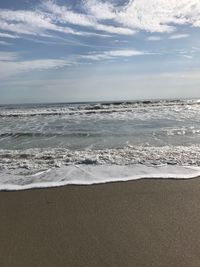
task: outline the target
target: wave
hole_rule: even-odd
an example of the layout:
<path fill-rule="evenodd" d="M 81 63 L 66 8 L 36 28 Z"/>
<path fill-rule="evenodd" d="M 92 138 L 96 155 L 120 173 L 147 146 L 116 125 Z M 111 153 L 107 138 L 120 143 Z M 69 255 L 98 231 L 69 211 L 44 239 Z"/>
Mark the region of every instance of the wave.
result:
<path fill-rule="evenodd" d="M 80 104 L 56 104 L 52 107 L 49 105 L 41 105 L 29 106 L 21 107 L 23 106 L 16 107 L 4 106 L 0 108 L 0 117 L 28 117 L 26 116 L 32 117 L 37 116 L 74 115 L 79 115 L 88 114 L 86 115 L 95 114 L 102 114 L 118 112 L 129 112 L 134 111 L 135 108 L 150 107 L 160 107 L 181 106 L 188 105 L 186 106 L 196 105 L 200 104 L 200 100 L 158 100 L 154 101 L 146 100 L 144 101 L 130 101 L 112 102 Z"/>
<path fill-rule="evenodd" d="M 0 133 L 0 139 L 3 138 L 7 137 L 18 138 L 25 137 L 23 138 L 31 137 L 29 138 L 36 137 L 42 137 L 46 138 L 53 137 L 87 137 L 91 134 L 85 133 L 58 133 L 60 132 L 51 133 L 33 132 L 34 133 L 28 132 L 19 132 L 13 133 L 7 132 L 9 133 Z M 92 136 L 99 136 L 99 134 L 94 134 L 93 132 Z"/>
<path fill-rule="evenodd" d="M 23 113 L 22 112 L 18 113 L 2 113 L 1 112 L 0 117 L 25 117 L 46 116 L 50 116 L 69 115 L 81 115 L 100 114 L 104 114 L 118 112 L 128 112 L 132 111 L 132 109 L 125 107 L 126 108 L 117 109 L 111 108 L 113 109 L 86 109 L 73 111 L 69 110 L 62 111 L 56 110 L 58 111 L 39 111 L 27 112 L 27 111 Z"/>
<path fill-rule="evenodd" d="M 64 132 L 10 132 L 0 133 L 0 139 L 3 138 L 10 138 L 8 137 L 15 138 L 27 138 L 38 137 L 42 138 L 61 137 L 69 138 L 71 137 L 75 138 L 75 137 L 79 138 L 84 137 L 101 137 L 101 133 L 87 132 L 77 132 L 67 133 L 63 131 Z M 191 135 L 189 136 L 195 135 L 199 135 L 200 133 L 200 129 L 195 129 L 192 127 L 189 128 L 185 127 L 181 127 L 179 128 L 161 129 L 160 132 L 154 133 L 154 136 L 158 135 L 173 136 L 178 136 Z M 116 136 L 116 133 L 112 134 Z"/>
<path fill-rule="evenodd" d="M 23 190 L 37 188 L 57 187 L 67 185 L 87 185 L 127 181 L 142 179 L 189 179 L 196 178 L 200 176 L 200 167 L 174 166 L 170 166 L 150 167 L 141 165 L 127 166 L 108 165 L 102 166 L 84 165 L 80 166 L 74 165 L 72 166 L 66 166 L 59 169 L 46 170 L 41 172 L 36 173 L 25 176 L 13 174 L 10 172 L 0 172 L 1 176 L 0 191 L 10 191 Z"/>
<path fill-rule="evenodd" d="M 164 146 L 160 147 L 140 146 L 130 146 L 120 147 L 122 148 L 102 149 L 95 149 L 73 150 L 61 148 L 51 149 L 36 149 L 38 148 L 22 150 L 8 150 L 0 149 L 0 169 L 15 170 L 22 168 L 28 170 L 36 170 L 54 168 L 70 165 L 123 165 L 132 165 L 141 164 L 147 166 L 172 165 L 183 166 L 200 166 L 200 145 L 182 146 Z"/>

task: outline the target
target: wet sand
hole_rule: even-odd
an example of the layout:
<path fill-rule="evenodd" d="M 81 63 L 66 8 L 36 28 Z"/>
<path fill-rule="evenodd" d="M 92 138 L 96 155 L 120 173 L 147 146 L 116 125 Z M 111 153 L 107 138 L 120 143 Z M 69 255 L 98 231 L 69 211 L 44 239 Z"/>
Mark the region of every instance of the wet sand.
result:
<path fill-rule="evenodd" d="M 200 178 L 191 180 L 145 180 L 89 186 L 68 186 L 57 188 L 11 192 L 0 192 L 0 267 L 26 266 L 45 267 L 57 267 L 61 266 L 78 267 L 132 267 L 136 266 L 169 267 L 200 266 Z"/>

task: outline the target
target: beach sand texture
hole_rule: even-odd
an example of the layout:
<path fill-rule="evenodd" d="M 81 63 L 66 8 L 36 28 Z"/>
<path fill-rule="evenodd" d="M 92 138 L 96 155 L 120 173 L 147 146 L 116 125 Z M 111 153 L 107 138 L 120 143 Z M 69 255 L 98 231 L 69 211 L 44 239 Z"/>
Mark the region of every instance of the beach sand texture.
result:
<path fill-rule="evenodd" d="M 113 183 L 90 186 L 69 186 L 54 188 L 13 192 L 0 192 L 0 267 L 33 267 L 58 267 L 62 266 L 77 267 L 138 267 L 142 266 L 153 267 L 180 267 L 200 267 L 200 178 L 189 180 L 155 180 L 151 179 L 127 182 Z"/>

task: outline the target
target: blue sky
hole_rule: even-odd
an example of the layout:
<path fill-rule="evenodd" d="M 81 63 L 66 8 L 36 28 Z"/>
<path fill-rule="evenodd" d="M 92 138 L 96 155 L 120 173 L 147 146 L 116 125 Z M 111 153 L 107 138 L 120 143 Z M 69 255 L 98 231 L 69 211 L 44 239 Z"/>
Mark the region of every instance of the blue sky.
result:
<path fill-rule="evenodd" d="M 0 5 L 0 103 L 47 102 L 64 102 L 110 100 L 126 100 L 158 98 L 187 98 L 200 97 L 200 0 L 194 0 L 98 0 L 61 0 L 55 1 L 1 0 Z"/>

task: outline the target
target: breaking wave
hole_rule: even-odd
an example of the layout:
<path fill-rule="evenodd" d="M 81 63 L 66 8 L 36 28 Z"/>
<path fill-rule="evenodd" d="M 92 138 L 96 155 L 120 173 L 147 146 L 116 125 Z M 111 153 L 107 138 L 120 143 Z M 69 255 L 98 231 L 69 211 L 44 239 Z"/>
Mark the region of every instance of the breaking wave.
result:
<path fill-rule="evenodd" d="M 118 165 L 125 165 L 142 164 L 148 166 L 173 165 L 184 166 L 186 165 L 191 166 L 200 166 L 200 145 L 184 146 L 166 146 L 160 147 L 130 146 L 131 145 L 120 148 L 96 150 L 91 149 L 81 150 L 71 150 L 62 148 L 48 149 L 50 150 L 42 149 L 12 150 L 0 150 L 0 169 L 16 169 L 20 168 L 29 169 L 35 169 L 37 170 L 47 168 L 58 167 L 68 165 L 90 164 L 103 165 L 107 164 Z"/>

